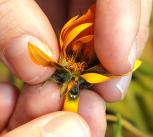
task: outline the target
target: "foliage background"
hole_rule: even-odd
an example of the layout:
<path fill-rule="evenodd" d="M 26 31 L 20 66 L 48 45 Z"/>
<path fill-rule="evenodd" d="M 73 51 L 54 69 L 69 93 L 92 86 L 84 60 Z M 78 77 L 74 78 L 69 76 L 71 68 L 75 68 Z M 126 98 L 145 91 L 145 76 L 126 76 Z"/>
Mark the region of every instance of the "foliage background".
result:
<path fill-rule="evenodd" d="M 152 16 L 150 24 L 150 35 L 146 44 L 146 47 L 143 55 L 142 58 L 143 63 L 141 67 L 134 73 L 132 81 L 130 85 L 128 93 L 125 99 L 117 103 L 113 103 L 107 104 L 107 116 L 108 126 L 107 130 L 106 137 L 153 137 L 153 13 Z M 17 87 L 22 88 L 22 82 L 10 74 L 10 73 L 0 62 L 0 82 L 3 81 L 10 81 L 14 83 Z"/>

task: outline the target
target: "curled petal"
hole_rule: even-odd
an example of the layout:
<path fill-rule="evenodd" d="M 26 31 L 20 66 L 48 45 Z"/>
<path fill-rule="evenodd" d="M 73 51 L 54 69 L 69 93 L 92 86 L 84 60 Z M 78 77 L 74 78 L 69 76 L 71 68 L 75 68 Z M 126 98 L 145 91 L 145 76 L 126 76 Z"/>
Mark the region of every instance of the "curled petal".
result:
<path fill-rule="evenodd" d="M 60 40 L 59 38 L 61 49 L 63 45 L 63 35 L 62 35 L 65 30 L 66 32 L 66 28 L 67 30 L 71 24 L 79 17 L 77 16 L 75 16 L 69 20 L 63 27 L 60 34 Z"/>
<path fill-rule="evenodd" d="M 72 47 L 71 45 L 71 50 L 73 50 L 73 52 L 79 55 L 79 53 L 84 46 L 87 46 L 87 42 L 88 43 L 92 41 L 94 36 L 95 35 L 87 35 L 85 36 L 80 38 L 73 42 Z M 87 48 L 89 47 L 85 47 Z"/>
<path fill-rule="evenodd" d="M 110 77 L 100 74 L 96 73 L 86 73 L 80 76 L 88 82 L 88 83 L 95 84 L 104 82 L 110 79 Z"/>
<path fill-rule="evenodd" d="M 96 7 L 94 3 L 88 10 L 86 13 L 82 15 L 78 18 L 72 23 L 68 26 L 70 27 L 66 27 L 68 28 L 63 32 L 63 35 L 66 35 L 68 33 L 70 33 L 68 32 L 77 26 L 84 23 L 93 23 L 94 22 L 95 14 L 95 7 Z"/>
<path fill-rule="evenodd" d="M 65 37 L 64 45 L 64 49 L 66 49 L 66 48 L 79 34 L 85 30 L 93 25 L 93 23 L 86 23 L 82 24 L 76 27 L 69 32 L 69 35 L 68 33 L 66 39 Z"/>
<path fill-rule="evenodd" d="M 40 49 L 36 46 L 33 44 L 29 42 L 28 45 L 28 47 L 31 58 L 36 64 L 44 66 L 47 66 L 52 65 L 50 64 L 55 61 L 52 60 L 52 55 L 51 51 L 47 46 L 42 48 L 43 49 Z"/>
<path fill-rule="evenodd" d="M 80 38 L 75 41 L 74 43 L 80 42 L 83 43 L 88 43 L 92 40 L 93 40 L 94 35 L 87 35 L 85 36 Z"/>

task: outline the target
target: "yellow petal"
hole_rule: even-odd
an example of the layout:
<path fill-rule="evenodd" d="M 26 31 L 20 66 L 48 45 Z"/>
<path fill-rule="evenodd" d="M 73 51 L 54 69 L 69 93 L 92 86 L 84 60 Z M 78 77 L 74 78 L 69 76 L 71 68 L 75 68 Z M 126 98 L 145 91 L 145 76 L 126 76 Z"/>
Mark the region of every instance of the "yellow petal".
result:
<path fill-rule="evenodd" d="M 122 75 L 114 76 L 106 76 L 101 74 L 95 73 L 86 73 L 82 75 L 80 76 L 88 82 L 92 84 L 95 84 L 104 82 L 113 78 L 119 78 L 119 77 L 128 75 L 132 72 L 128 72 L 128 73 Z M 137 69 L 139 68 L 142 63 L 140 60 L 136 60 L 134 67 L 132 71 L 133 72 Z"/>
<path fill-rule="evenodd" d="M 80 42 L 83 43 L 88 43 L 92 40 L 93 40 L 94 35 L 89 35 L 82 37 L 76 40 L 74 43 Z"/>
<path fill-rule="evenodd" d="M 110 79 L 110 77 L 100 74 L 96 73 L 86 73 L 80 76 L 88 82 L 92 84 L 94 84 L 104 82 Z"/>
<path fill-rule="evenodd" d="M 61 33 L 68 27 L 72 24 L 70 23 L 73 23 L 79 16 L 78 15 L 73 17 L 63 26 L 63 27 L 61 31 Z"/>
<path fill-rule="evenodd" d="M 79 16 L 75 16 L 69 20 L 63 27 L 60 34 L 61 34 L 60 37 L 60 43 L 61 49 L 63 45 L 62 34 L 64 30 L 65 32 L 65 29 L 69 27 L 78 17 Z"/>
<path fill-rule="evenodd" d="M 141 60 L 136 60 L 134 65 L 133 70 L 127 73 L 122 75 L 122 76 L 126 76 L 131 74 L 131 73 L 135 71 L 141 66 L 142 62 Z M 116 78 L 120 76 L 111 76 L 112 78 Z"/>
<path fill-rule="evenodd" d="M 45 66 L 47 66 L 51 65 L 51 62 L 53 62 L 52 58 L 52 54 L 50 49 L 46 46 L 47 47 L 43 47 L 40 49 L 36 46 L 33 44 L 29 42 L 28 45 L 29 52 L 32 60 L 37 64 Z"/>
<path fill-rule="evenodd" d="M 122 76 L 126 76 L 131 74 L 131 73 L 135 71 L 141 66 L 142 62 L 141 60 L 136 60 L 134 65 L 133 70 L 127 73 L 122 75 Z M 121 76 L 111 76 L 111 78 L 116 78 Z"/>
<path fill-rule="evenodd" d="M 64 42 L 67 35 L 67 33 L 68 35 L 70 31 L 73 30 L 73 29 L 81 24 L 86 23 L 92 23 L 94 22 L 95 10 L 95 4 L 93 4 L 88 10 L 86 13 L 79 17 L 80 16 L 76 16 L 70 19 L 64 26 L 61 31 L 60 36 L 60 41 L 59 39 L 60 43 L 60 46 L 62 49 L 63 45 L 63 40 Z"/>
<path fill-rule="evenodd" d="M 87 46 L 87 42 L 88 43 L 92 41 L 93 39 L 93 35 L 87 35 L 85 36 L 80 38 L 73 42 L 72 46 L 71 44 L 71 49 L 75 54 L 79 55 L 79 52 L 81 52 L 81 49 L 85 46 Z M 89 47 L 87 47 L 87 48 L 88 48 Z"/>
<path fill-rule="evenodd" d="M 137 61 L 135 62 L 133 70 L 132 69 L 133 72 L 139 68 L 142 63 L 143 62 L 139 60 L 135 60 Z"/>
<path fill-rule="evenodd" d="M 63 107 L 63 110 L 67 111 L 78 112 L 79 98 L 79 97 L 76 99 L 72 99 L 70 98 L 68 92 L 69 94 L 69 92 L 72 88 L 74 84 L 74 82 L 76 81 L 72 80 L 68 83 L 67 92 L 66 90 L 66 95 Z"/>
<path fill-rule="evenodd" d="M 67 111 L 78 112 L 79 100 L 79 96 L 77 99 L 73 100 L 69 98 L 68 94 L 67 93 L 63 107 L 63 110 Z"/>
<path fill-rule="evenodd" d="M 65 35 L 71 30 L 77 26 L 81 25 L 79 24 L 88 23 L 93 23 L 94 22 L 95 10 L 95 4 L 91 6 L 87 11 L 87 12 L 78 18 L 66 28 L 69 28 L 67 29 L 63 32 L 63 35 Z"/>
<path fill-rule="evenodd" d="M 89 8 L 87 12 L 78 18 L 75 19 L 77 20 L 72 21 L 74 22 L 69 23 L 69 27 L 67 24 L 67 28 L 63 31 L 62 30 L 61 36 L 62 34 L 63 38 L 66 36 L 67 33 L 68 35 L 69 31 L 70 31 L 77 26 L 81 25 L 79 24 L 88 23 L 93 23 L 94 22 L 95 10 L 95 4 L 93 5 Z"/>
<path fill-rule="evenodd" d="M 66 48 L 79 34 L 85 30 L 93 25 L 93 23 L 85 23 L 83 24 L 82 24 L 76 27 L 70 31 L 65 39 L 64 44 L 64 49 L 66 49 Z"/>

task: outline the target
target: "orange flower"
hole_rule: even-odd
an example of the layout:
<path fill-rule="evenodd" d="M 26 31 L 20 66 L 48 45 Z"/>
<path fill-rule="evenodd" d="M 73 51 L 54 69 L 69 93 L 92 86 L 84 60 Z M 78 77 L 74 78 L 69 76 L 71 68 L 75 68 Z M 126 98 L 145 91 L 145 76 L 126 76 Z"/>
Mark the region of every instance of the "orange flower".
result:
<path fill-rule="evenodd" d="M 55 62 L 52 58 L 51 50 L 46 46 L 41 49 L 32 43 L 29 43 L 29 52 L 33 61 L 38 64 L 44 66 L 54 66 L 56 69 L 55 73 L 51 77 L 51 79 L 55 81 L 61 85 L 61 94 L 65 93 L 66 95 L 65 103 L 64 104 L 63 109 L 72 111 L 77 112 L 78 108 L 79 98 L 79 88 L 89 88 L 91 85 L 109 80 L 115 77 L 121 77 L 119 76 L 110 76 L 107 71 L 102 69 L 101 65 L 99 65 L 99 62 L 94 51 L 94 25 L 95 9 L 95 5 L 93 5 L 84 15 L 80 16 L 76 16 L 70 19 L 64 26 L 61 31 L 60 38 L 59 37 L 60 49 L 60 57 L 59 62 Z M 140 66 L 141 62 L 141 61 L 137 60 L 134 67 L 133 71 L 134 71 Z M 124 75 L 128 75 L 128 72 L 127 74 Z"/>

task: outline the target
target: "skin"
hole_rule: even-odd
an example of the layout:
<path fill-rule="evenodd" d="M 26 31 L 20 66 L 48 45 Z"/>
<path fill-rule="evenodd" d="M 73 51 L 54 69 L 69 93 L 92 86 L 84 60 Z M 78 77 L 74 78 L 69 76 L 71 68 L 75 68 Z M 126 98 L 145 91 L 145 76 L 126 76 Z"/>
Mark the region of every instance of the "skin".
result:
<path fill-rule="evenodd" d="M 49 45 L 54 53 L 53 57 L 56 61 L 59 56 L 59 52 L 56 35 L 58 37 L 61 28 L 67 19 L 81 12 L 82 14 L 95 0 L 88 0 L 84 1 L 80 0 L 72 0 L 68 2 L 65 0 L 45 0 L 47 1 L 39 0 L 35 1 L 31 0 L 0 0 L 0 59 L 14 74 L 28 84 L 25 84 L 23 89 L 19 95 L 19 90 L 15 87 L 8 83 L 0 83 L 0 111 L 5 115 L 0 115 L 0 126 L 1 136 L 6 137 L 44 137 L 51 136 L 60 137 L 58 136 L 67 137 L 71 136 L 82 137 L 101 137 L 105 135 L 106 126 L 105 109 L 105 101 L 112 102 L 123 99 L 130 81 L 131 74 L 127 78 L 123 77 L 111 80 L 111 81 L 95 85 L 91 91 L 85 90 L 81 90 L 79 109 L 78 114 L 62 111 L 63 97 L 60 96 L 60 88 L 54 83 L 49 82 L 41 83 L 45 80 L 54 72 L 54 68 L 44 68 L 33 63 L 28 56 L 27 47 L 22 45 L 24 39 L 28 35 L 35 37 L 45 44 Z M 96 2 L 95 37 L 95 51 L 102 65 L 112 74 L 122 74 L 128 72 L 132 69 L 134 62 L 142 53 L 148 34 L 148 27 L 151 10 L 152 0 L 126 0 L 122 1 L 118 0 L 97 0 Z M 135 45 L 135 49 L 133 53 L 133 63 L 129 62 L 128 58 L 133 45 Z M 59 129 L 63 129 L 61 136 Z M 70 123 L 71 127 L 66 123 Z"/>

